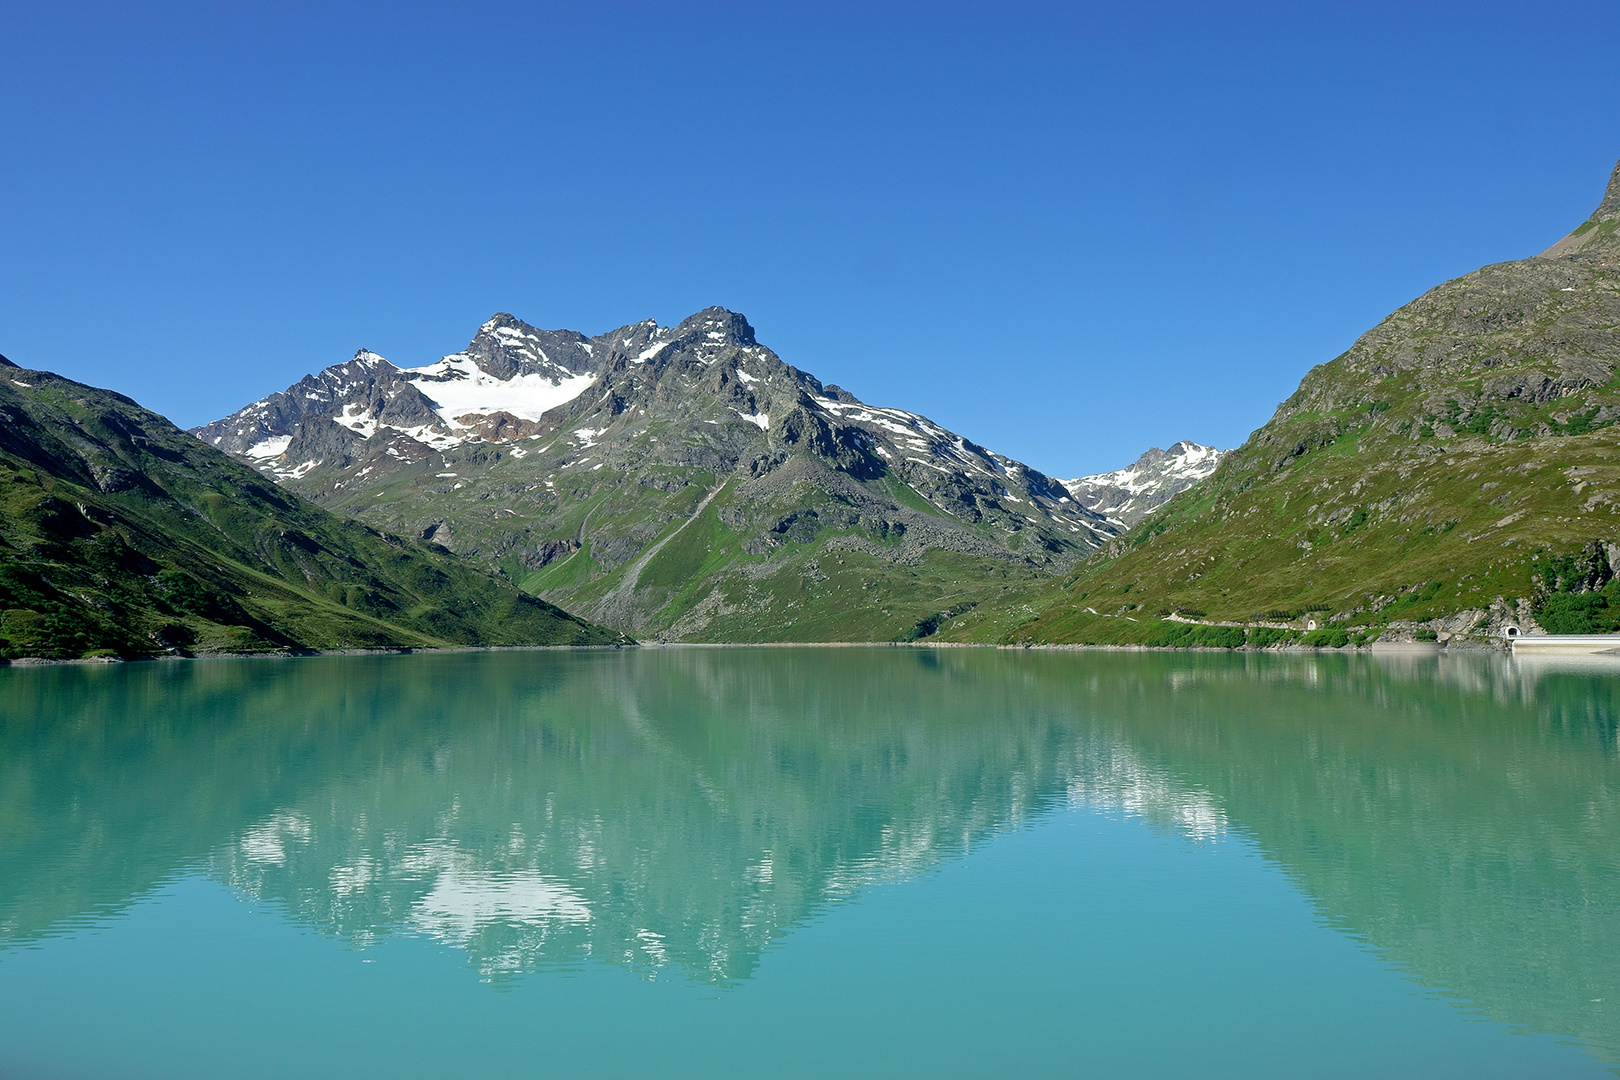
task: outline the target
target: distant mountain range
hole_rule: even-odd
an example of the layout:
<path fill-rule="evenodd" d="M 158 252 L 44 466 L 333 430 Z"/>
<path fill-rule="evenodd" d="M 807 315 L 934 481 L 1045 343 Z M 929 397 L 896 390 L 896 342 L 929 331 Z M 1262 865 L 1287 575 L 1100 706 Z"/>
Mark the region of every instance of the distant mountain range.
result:
<path fill-rule="evenodd" d="M 872 406 L 781 361 L 737 313 L 711 307 L 670 328 L 647 320 L 596 336 L 540 330 L 504 313 L 483 324 L 466 349 L 426 366 L 403 369 L 368 351 L 194 431 L 199 438 L 332 509 L 381 528 L 432 540 L 557 603 L 633 633 L 699 640 L 881 640 L 929 631 L 941 619 L 1012 587 L 1066 570 L 1125 527 L 1080 502 L 1058 481 L 905 410 Z"/>
<path fill-rule="evenodd" d="M 621 638 L 527 595 L 429 544 L 385 534 L 326 512 L 195 439 L 123 396 L 0 360 L 0 657 L 78 658 L 87 654 L 130 657 L 174 653 L 318 648 L 613 643 Z"/>
<path fill-rule="evenodd" d="M 1072 497 L 1083 506 L 1125 529 L 1132 527 L 1175 495 L 1197 484 L 1211 475 L 1227 452 L 1184 440 L 1173 444 L 1168 451 L 1153 447 L 1125 469 L 1060 481 Z"/>

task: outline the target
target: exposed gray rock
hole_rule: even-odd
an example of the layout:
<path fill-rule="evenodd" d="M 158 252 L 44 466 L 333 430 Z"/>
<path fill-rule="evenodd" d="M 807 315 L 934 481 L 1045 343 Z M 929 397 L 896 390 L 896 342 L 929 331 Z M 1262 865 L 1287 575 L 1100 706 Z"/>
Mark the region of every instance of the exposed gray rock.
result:
<path fill-rule="evenodd" d="M 1068 493 L 1083 507 L 1101 515 L 1125 529 L 1129 529 L 1175 495 L 1199 483 L 1213 473 L 1227 452 L 1184 440 L 1173 445 L 1168 451 L 1153 446 L 1129 467 L 1111 472 L 1061 481 Z"/>

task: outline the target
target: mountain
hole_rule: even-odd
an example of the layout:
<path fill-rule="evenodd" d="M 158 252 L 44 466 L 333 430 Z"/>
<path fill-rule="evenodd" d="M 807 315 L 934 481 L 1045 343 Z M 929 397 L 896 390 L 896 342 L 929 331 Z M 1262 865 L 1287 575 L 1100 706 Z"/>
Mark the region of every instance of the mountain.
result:
<path fill-rule="evenodd" d="M 465 350 L 423 367 L 400 368 L 367 351 L 194 432 L 199 438 L 330 509 L 375 526 L 433 541 L 589 618 L 636 633 L 692 640 L 880 640 L 931 633 L 942 621 L 1012 588 L 1062 572 L 1121 531 L 1118 525 L 1076 503 L 1058 482 L 907 411 L 872 406 L 781 361 L 738 313 L 711 307 L 670 328 L 646 321 L 589 338 L 573 331 L 542 331 L 502 313 L 483 325 Z"/>
<path fill-rule="evenodd" d="M 1017 603 L 977 612 L 959 630 L 965 636 L 1010 634 L 1015 640 L 1231 644 L 1266 640 L 1320 623 L 1309 642 L 1331 644 L 1385 637 L 1489 638 L 1509 622 L 1562 633 L 1620 628 L 1620 589 L 1612 568 L 1620 553 L 1620 175 L 1618 166 L 1592 218 L 1538 256 L 1489 266 L 1438 286 L 1388 316 L 1342 355 L 1311 370 L 1268 423 L 1227 456 L 1208 480 L 1174 498 L 1068 578 L 1057 595 L 1022 594 Z M 1267 624 L 1264 634 L 1196 623 Z"/>
<path fill-rule="evenodd" d="M 1182 440 L 1166 451 L 1153 446 L 1127 468 L 1060 482 L 1078 503 L 1126 529 L 1130 528 L 1172 497 L 1200 482 L 1213 473 L 1226 451 Z"/>
<path fill-rule="evenodd" d="M 326 512 L 193 438 L 126 397 L 0 360 L 0 658 L 123 655 L 300 648 L 611 643 L 620 637 L 532 598 L 425 542 L 389 536 Z"/>

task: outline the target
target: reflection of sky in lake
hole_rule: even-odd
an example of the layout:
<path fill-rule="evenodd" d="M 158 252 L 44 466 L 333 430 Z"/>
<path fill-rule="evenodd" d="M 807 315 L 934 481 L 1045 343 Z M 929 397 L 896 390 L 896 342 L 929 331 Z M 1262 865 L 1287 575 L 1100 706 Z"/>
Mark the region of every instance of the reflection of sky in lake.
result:
<path fill-rule="evenodd" d="M 589 964 L 733 989 L 757 976 L 789 935 L 837 907 L 911 880 L 920 888 L 988 843 L 1077 812 L 1134 823 L 1193 852 L 1234 836 L 1283 870 L 1327 923 L 1372 946 L 1416 980 L 1502 1023 L 1582 1039 L 1604 1057 L 1620 1056 L 1611 1013 L 1620 963 L 1620 783 L 1615 759 L 1616 680 L 1588 666 L 1518 665 L 1501 659 L 1027 654 L 838 649 L 334 658 L 294 663 L 208 663 L 5 673 L 0 928 L 15 943 L 67 932 L 191 866 L 301 924 L 371 953 L 393 938 L 421 937 L 461 952 L 485 978 L 509 987 L 529 972 L 581 972 Z"/>

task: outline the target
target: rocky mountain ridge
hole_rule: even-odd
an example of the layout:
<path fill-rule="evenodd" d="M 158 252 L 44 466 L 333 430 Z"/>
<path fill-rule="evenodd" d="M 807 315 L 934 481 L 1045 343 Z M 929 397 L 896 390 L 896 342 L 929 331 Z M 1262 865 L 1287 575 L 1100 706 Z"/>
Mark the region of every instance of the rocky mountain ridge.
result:
<path fill-rule="evenodd" d="M 572 401 L 599 377 L 605 364 L 592 353 L 602 343 L 571 331 L 541 331 L 501 312 L 483 325 L 466 349 L 423 367 L 401 369 L 368 349 L 359 349 L 352 360 L 326 368 L 223 419 L 192 431 L 197 437 L 279 479 L 294 479 L 382 433 L 387 445 L 406 455 L 457 448 L 474 442 L 507 443 L 531 435 L 544 413 Z M 611 336 L 614 347 L 635 352 L 640 362 L 651 357 L 642 353 L 669 343 L 669 334 L 650 322 L 623 328 Z M 327 422 L 341 430 L 327 432 Z"/>
<path fill-rule="evenodd" d="M 365 352 L 194 432 L 196 436 L 329 507 L 375 525 L 429 539 L 499 571 L 536 593 L 629 631 L 704 639 L 888 639 L 1007 584 L 1059 572 L 1119 533 L 1119 526 L 1077 503 L 1057 481 L 904 410 L 872 406 L 781 361 L 739 314 L 711 307 L 668 329 L 648 320 L 589 338 L 571 331 L 541 331 L 505 314 L 486 322 L 466 350 L 421 368 L 400 368 Z M 842 583 L 827 585 L 829 562 L 847 568 Z"/>
<path fill-rule="evenodd" d="M 1153 446 L 1128 467 L 1110 472 L 1060 481 L 1076 502 L 1128 530 L 1172 497 L 1192 487 L 1212 474 L 1228 452 L 1182 439 L 1166 450 Z"/>

